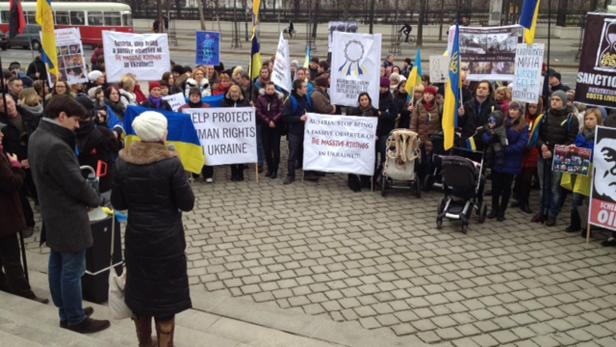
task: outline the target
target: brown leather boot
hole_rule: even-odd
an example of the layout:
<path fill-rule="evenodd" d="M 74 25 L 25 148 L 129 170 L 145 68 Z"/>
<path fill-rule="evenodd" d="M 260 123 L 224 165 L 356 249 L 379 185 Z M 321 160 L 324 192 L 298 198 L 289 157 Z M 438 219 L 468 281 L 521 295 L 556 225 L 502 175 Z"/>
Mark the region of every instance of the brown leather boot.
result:
<path fill-rule="evenodd" d="M 136 328 L 137 338 L 138 336 L 139 347 L 150 347 L 154 346 L 151 335 L 152 333 L 152 317 L 148 316 L 138 317 L 133 318 Z"/>
<path fill-rule="evenodd" d="M 157 337 L 158 341 L 158 347 L 173 347 L 173 340 L 175 324 L 174 318 L 170 319 L 171 320 L 161 321 L 155 320 Z"/>

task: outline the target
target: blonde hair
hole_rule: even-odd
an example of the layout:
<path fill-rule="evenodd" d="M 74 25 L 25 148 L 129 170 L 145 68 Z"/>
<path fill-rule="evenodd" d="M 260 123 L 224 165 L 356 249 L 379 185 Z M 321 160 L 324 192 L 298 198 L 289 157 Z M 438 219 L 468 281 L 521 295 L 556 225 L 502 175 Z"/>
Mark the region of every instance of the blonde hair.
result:
<path fill-rule="evenodd" d="M 203 78 L 207 78 L 207 74 L 206 70 L 201 67 L 196 67 L 192 72 L 191 76 L 194 80 L 195 78 L 196 73 L 200 71 L 203 75 Z"/>
<path fill-rule="evenodd" d="M 41 98 L 37 92 L 34 88 L 30 87 L 23 90 L 20 96 L 20 101 L 24 104 L 28 106 L 33 107 L 39 104 L 41 99 Z"/>
<path fill-rule="evenodd" d="M 232 72 L 232 79 L 235 80 L 239 79 L 239 75 L 243 72 L 243 68 L 242 66 L 238 66 L 234 68 Z"/>
<path fill-rule="evenodd" d="M 504 99 L 508 101 L 511 101 L 512 97 L 512 92 L 510 88 L 506 86 L 501 86 L 496 89 L 495 93 L 503 92 L 505 96 Z"/>
<path fill-rule="evenodd" d="M 583 119 L 585 120 L 587 116 L 592 115 L 594 115 L 597 121 L 597 125 L 602 125 L 603 123 L 603 118 L 599 109 L 597 108 L 589 108 L 585 113 Z M 584 128 L 586 128 L 585 124 L 584 123 Z"/>
<path fill-rule="evenodd" d="M 242 91 L 240 87 L 236 84 L 232 84 L 229 88 L 226 95 L 228 99 L 229 98 L 232 91 L 237 91 L 237 92 L 239 95 L 239 100 L 243 100 L 244 99 Z"/>
<path fill-rule="evenodd" d="M 134 78 L 130 75 L 128 74 L 121 78 L 120 85 L 118 86 L 123 89 L 129 91 L 132 89 L 134 89 L 136 82 Z"/>

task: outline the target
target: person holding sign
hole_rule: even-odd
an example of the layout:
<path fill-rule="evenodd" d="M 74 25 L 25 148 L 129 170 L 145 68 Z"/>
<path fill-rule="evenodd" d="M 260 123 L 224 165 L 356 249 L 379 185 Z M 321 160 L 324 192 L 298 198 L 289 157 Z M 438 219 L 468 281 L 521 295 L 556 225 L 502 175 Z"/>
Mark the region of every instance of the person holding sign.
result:
<path fill-rule="evenodd" d="M 222 107 L 229 107 L 233 108 L 238 107 L 246 107 L 250 106 L 248 101 L 244 97 L 242 92 L 239 86 L 234 84 L 229 89 L 225 97 L 223 102 Z M 244 181 L 244 164 L 231 164 L 231 181 Z"/>
<path fill-rule="evenodd" d="M 541 200 L 541 210 L 533 217 L 532 221 L 540 223 L 544 221 L 546 226 L 554 226 L 566 194 L 561 187 L 560 184 L 562 173 L 558 172 L 552 170 L 552 162 L 554 145 L 568 145 L 573 144 L 578 133 L 579 125 L 577 117 L 569 112 L 566 107 L 566 103 L 568 99 L 566 93 L 560 90 L 553 93 L 550 100 L 551 108 L 546 114 L 539 130 L 539 136 L 537 145 L 541 153 L 539 164 L 539 177 L 543 180 Z"/>
<path fill-rule="evenodd" d="M 591 176 L 569 175 L 569 183 L 566 187 L 565 183 L 567 174 L 562 176 L 561 185 L 567 189 L 573 191 L 573 199 L 570 214 L 570 221 L 569 225 L 564 231 L 571 233 L 582 231 L 582 237 L 586 237 L 586 231 L 582 229 L 582 218 L 580 215 L 580 210 L 590 195 L 591 183 Z M 596 126 L 603 125 L 601 113 L 596 107 L 588 110 L 584 116 L 584 123 L 582 131 L 577 135 L 575 144 L 570 145 L 571 147 L 586 148 L 592 151 L 594 148 Z M 591 154 L 591 161 L 593 157 Z"/>
<path fill-rule="evenodd" d="M 373 106 L 371 97 L 367 92 L 363 92 L 359 94 L 358 101 L 359 106 L 356 108 L 350 110 L 349 114 L 364 117 L 379 117 L 380 111 Z M 355 192 L 360 192 L 362 188 L 371 188 L 370 176 L 359 175 L 353 174 L 348 174 L 348 185 L 351 190 Z"/>
<path fill-rule="evenodd" d="M 291 94 L 287 99 L 284 104 L 283 118 L 284 122 L 288 124 L 288 133 L 287 137 L 289 150 L 287 168 L 287 176 L 283 183 L 286 185 L 295 182 L 295 171 L 296 167 L 300 166 L 303 161 L 303 147 L 304 125 L 308 118 L 306 114 L 307 106 L 307 93 L 308 91 L 307 82 L 297 79 L 293 83 L 293 90 Z"/>
<path fill-rule="evenodd" d="M 269 80 L 265 85 L 264 94 L 258 97 L 255 104 L 257 118 L 261 126 L 263 144 L 265 157 L 267 164 L 267 172 L 266 176 L 273 179 L 277 178 L 279 164 L 280 162 L 280 150 L 282 111 L 283 105 L 276 91 L 275 84 Z"/>

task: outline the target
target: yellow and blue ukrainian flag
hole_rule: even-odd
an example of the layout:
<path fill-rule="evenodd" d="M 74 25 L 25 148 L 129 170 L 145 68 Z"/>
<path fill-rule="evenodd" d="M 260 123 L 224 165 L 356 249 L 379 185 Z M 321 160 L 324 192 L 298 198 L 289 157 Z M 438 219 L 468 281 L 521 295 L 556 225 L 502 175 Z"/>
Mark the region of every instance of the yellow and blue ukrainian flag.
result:
<path fill-rule="evenodd" d="M 451 51 L 449 55 L 450 59 L 449 64 L 449 69 L 448 78 L 445 90 L 445 94 L 443 110 L 442 125 L 444 136 L 444 149 L 447 150 L 451 149 L 454 145 L 455 131 L 458 125 L 458 110 L 460 106 L 461 92 L 460 56 L 459 35 L 459 25 L 456 24 L 454 39 Z"/>
<path fill-rule="evenodd" d="M 155 110 L 167 117 L 168 123 L 168 128 L 167 143 L 174 145 L 185 170 L 199 175 L 205 163 L 204 153 L 197 133 L 191 120 L 189 115 L 175 112 L 160 110 Z M 126 135 L 125 141 L 127 148 L 130 144 L 140 140 L 132 127 L 132 123 L 136 117 L 149 109 L 138 106 L 128 106 L 125 113 L 124 128 Z"/>
<path fill-rule="evenodd" d="M 257 30 L 257 26 L 259 22 L 260 0 L 253 0 L 253 23 L 251 41 L 251 52 L 250 75 L 251 79 L 253 80 L 259 77 L 260 72 L 262 65 L 262 59 L 260 51 L 260 44 L 258 39 Z"/>
<path fill-rule="evenodd" d="M 536 29 L 540 4 L 540 0 L 524 0 L 524 2 L 521 10 L 520 21 L 520 25 L 525 28 L 525 40 L 528 45 L 533 45 L 536 32 Z"/>
<path fill-rule="evenodd" d="M 42 49 L 41 54 L 43 62 L 47 65 L 48 72 L 52 75 L 58 76 L 59 73 L 58 68 L 57 57 L 56 40 L 53 11 L 51 6 L 52 0 L 37 0 L 36 15 L 36 22 L 40 25 L 42 34 Z"/>
<path fill-rule="evenodd" d="M 421 64 L 421 48 L 418 48 L 416 55 L 415 63 L 408 77 L 405 85 L 405 89 L 407 92 L 409 98 L 413 99 L 413 92 L 415 87 L 422 84 L 422 80 L 423 72 Z"/>

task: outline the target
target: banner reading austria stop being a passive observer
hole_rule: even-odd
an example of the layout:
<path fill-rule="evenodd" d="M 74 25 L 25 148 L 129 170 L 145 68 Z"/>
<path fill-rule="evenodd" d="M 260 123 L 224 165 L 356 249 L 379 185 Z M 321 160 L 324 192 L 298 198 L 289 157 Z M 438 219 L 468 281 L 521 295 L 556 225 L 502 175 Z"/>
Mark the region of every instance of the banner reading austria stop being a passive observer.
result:
<path fill-rule="evenodd" d="M 616 107 L 616 15 L 603 13 L 589 13 L 586 17 L 586 25 L 578 75 L 576 81 L 576 91 L 575 95 L 576 101 L 597 106 Z"/>
<path fill-rule="evenodd" d="M 330 96 L 332 104 L 348 106 L 357 106 L 359 93 L 366 92 L 371 96 L 373 106 L 379 104 L 379 96 L 381 44 L 381 34 L 361 34 L 349 33 L 334 31 L 333 38 L 332 64 L 331 69 L 332 73 L 330 87 Z"/>
<path fill-rule="evenodd" d="M 375 117 L 338 116 L 308 113 L 308 119 L 305 124 L 304 143 L 303 168 L 305 170 L 359 174 L 373 176 L 375 168 L 375 138 L 378 119 Z"/>
<path fill-rule="evenodd" d="M 102 31 L 103 38 L 104 56 L 107 81 L 112 82 L 119 82 L 124 75 L 128 73 L 134 74 L 138 81 L 156 81 L 160 80 L 163 73 L 171 70 L 167 34 L 138 34 L 108 31 Z"/>
<path fill-rule="evenodd" d="M 239 107 L 237 108 L 196 108 L 183 110 L 183 112 L 190 115 L 200 141 L 204 149 L 206 165 L 213 166 L 230 164 L 253 163 L 257 163 L 257 150 L 255 109 L 251 107 Z"/>

